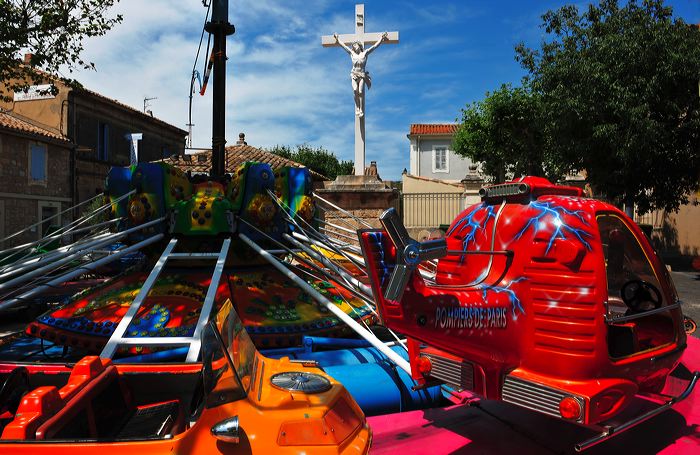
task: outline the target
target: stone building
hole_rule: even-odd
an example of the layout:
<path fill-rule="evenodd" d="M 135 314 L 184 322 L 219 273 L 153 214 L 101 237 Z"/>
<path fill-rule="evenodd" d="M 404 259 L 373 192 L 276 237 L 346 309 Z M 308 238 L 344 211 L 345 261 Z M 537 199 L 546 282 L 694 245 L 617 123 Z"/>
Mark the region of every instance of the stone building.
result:
<path fill-rule="evenodd" d="M 0 103 L 0 112 L 3 116 L 5 126 L 0 131 L 0 142 L 15 144 L 11 147 L 2 146 L 3 165 L 0 173 L 12 173 L 17 179 L 23 173 L 26 179 L 32 170 L 31 156 L 41 156 L 40 147 L 28 143 L 16 145 L 18 130 L 26 136 L 29 130 L 35 139 L 40 137 L 46 145 L 47 181 L 43 190 L 39 191 L 42 186 L 36 183 L 18 186 L 14 180 L 0 178 L 0 210 L 4 204 L 5 222 L 0 211 L 0 233 L 9 234 L 17 230 L 7 224 L 7 207 L 23 196 L 49 195 L 66 208 L 88 199 L 103 190 L 108 169 L 112 166 L 124 166 L 129 164 L 134 135 L 141 138 L 138 142 L 138 161 L 152 161 L 176 154 L 183 155 L 187 132 L 145 113 L 85 88 L 71 87 L 48 75 L 41 73 L 45 80 L 44 84 L 31 86 L 28 91 L 10 94 L 12 101 Z M 36 208 L 30 211 L 23 211 L 20 218 L 13 217 L 12 226 L 24 227 L 44 218 L 51 210 Z M 73 214 L 69 213 L 59 221 L 64 225 Z M 57 88 L 55 94 L 48 91 L 51 83 Z"/>
<path fill-rule="evenodd" d="M 32 241 L 41 236 L 51 224 L 59 225 L 67 218 L 59 214 L 72 205 L 71 193 L 72 181 L 70 162 L 72 146 L 71 142 L 61 135 L 34 125 L 4 113 L 0 113 L 0 239 L 35 223 L 39 220 L 58 215 L 56 218 L 12 239 L 7 245 L 0 244 L 0 248 Z"/>

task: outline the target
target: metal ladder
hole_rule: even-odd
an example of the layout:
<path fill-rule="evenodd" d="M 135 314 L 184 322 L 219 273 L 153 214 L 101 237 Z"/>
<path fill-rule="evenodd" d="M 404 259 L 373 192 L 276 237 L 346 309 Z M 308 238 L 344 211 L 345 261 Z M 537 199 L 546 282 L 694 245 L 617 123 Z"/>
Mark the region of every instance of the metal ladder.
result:
<path fill-rule="evenodd" d="M 201 333 L 207 323 L 214 305 L 215 297 L 231 242 L 230 238 L 224 239 L 221 249 L 218 253 L 172 253 L 177 243 L 177 239 L 173 238 L 168 244 L 124 316 L 117 326 L 100 355 L 103 358 L 112 358 L 116 352 L 119 346 L 185 346 L 189 347 L 186 359 L 187 363 L 197 362 L 201 346 Z M 167 261 L 174 259 L 208 259 L 216 259 L 216 263 L 210 284 L 208 288 L 201 312 L 192 337 L 124 337 L 126 331 L 157 280 Z"/>

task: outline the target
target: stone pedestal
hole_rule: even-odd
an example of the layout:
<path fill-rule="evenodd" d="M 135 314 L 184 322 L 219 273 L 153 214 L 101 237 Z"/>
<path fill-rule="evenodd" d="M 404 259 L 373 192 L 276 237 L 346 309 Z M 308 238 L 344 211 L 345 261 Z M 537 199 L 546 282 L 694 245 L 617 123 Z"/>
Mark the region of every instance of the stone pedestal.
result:
<path fill-rule="evenodd" d="M 485 182 L 482 176 L 478 174 L 476 165 L 469 165 L 469 171 L 465 177 L 461 182 L 464 186 L 465 208 L 482 201 L 478 191 L 484 186 Z"/>
<path fill-rule="evenodd" d="M 378 218 L 385 209 L 392 207 L 397 207 L 400 195 L 398 189 L 390 188 L 376 176 L 370 175 L 346 175 L 338 176 L 334 182 L 326 182 L 324 188 L 316 191 L 320 196 L 357 217 L 362 219 L 374 227 L 381 227 Z M 325 217 L 329 222 L 348 228 L 357 224 L 351 217 L 339 211 L 334 211 L 324 203 L 320 204 L 328 210 Z"/>

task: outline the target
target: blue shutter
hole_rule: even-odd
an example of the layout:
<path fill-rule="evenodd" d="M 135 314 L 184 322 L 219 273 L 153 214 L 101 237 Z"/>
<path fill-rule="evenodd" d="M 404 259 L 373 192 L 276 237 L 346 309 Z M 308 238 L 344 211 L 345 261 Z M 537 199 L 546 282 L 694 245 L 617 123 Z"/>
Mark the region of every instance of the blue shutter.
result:
<path fill-rule="evenodd" d="M 31 160 L 30 158 L 31 166 L 30 171 L 31 179 L 35 181 L 46 181 L 46 147 L 42 145 L 31 145 Z"/>

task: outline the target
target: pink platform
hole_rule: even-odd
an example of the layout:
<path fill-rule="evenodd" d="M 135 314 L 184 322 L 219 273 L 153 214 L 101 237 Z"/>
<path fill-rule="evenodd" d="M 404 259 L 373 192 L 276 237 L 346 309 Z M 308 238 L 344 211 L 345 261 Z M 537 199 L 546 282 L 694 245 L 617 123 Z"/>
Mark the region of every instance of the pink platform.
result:
<path fill-rule="evenodd" d="M 368 418 L 374 436 L 371 454 L 448 454 L 469 453 L 548 454 L 574 453 L 574 445 L 594 435 L 590 430 L 556 419 L 500 402 L 481 400 L 478 407 L 461 405 L 373 417 Z M 590 454 L 613 454 L 618 455 L 632 453 L 636 455 L 656 453 L 671 454 L 700 454 L 700 384 L 689 397 L 669 410 L 583 453 Z M 700 340 L 688 336 L 688 345 L 683 358 L 683 365 L 690 371 L 700 370 Z M 670 377 L 664 393 L 678 395 L 687 383 Z"/>

